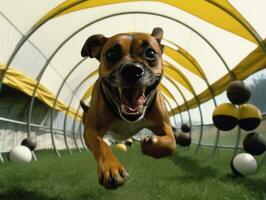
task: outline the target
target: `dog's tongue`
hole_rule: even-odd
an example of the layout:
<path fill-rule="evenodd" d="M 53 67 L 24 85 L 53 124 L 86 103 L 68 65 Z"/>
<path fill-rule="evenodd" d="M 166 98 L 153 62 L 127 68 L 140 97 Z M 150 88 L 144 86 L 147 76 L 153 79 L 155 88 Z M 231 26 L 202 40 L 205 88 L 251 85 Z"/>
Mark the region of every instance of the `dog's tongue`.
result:
<path fill-rule="evenodd" d="M 121 97 L 122 103 L 126 105 L 127 109 L 133 112 L 137 111 L 139 107 L 140 106 L 144 104 L 146 99 L 145 96 L 145 95 L 141 89 L 139 88 L 127 88 L 122 90 L 122 93 Z"/>

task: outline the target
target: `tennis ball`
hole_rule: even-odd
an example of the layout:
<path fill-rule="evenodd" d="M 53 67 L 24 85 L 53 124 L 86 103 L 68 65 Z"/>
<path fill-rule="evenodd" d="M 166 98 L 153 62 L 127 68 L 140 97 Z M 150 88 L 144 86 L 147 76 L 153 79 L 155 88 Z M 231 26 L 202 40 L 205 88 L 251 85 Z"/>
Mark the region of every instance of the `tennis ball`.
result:
<path fill-rule="evenodd" d="M 249 87 L 246 86 L 243 81 L 237 80 L 236 81 L 232 81 L 229 85 L 226 92 L 228 99 L 234 104 L 241 104 L 246 103 L 249 99 L 251 95 L 251 91 L 250 91 Z"/>
<path fill-rule="evenodd" d="M 261 122 L 262 116 L 262 115 L 259 109 L 255 106 L 251 104 L 244 104 L 239 106 L 239 110 L 240 118 L 238 123 L 240 127 L 241 128 L 247 131 L 253 130 L 258 127 Z"/>
<path fill-rule="evenodd" d="M 221 130 L 226 131 L 233 129 L 237 124 L 239 119 L 239 111 L 236 106 L 230 103 L 225 103 L 218 105 L 214 110 L 212 116 L 213 122 L 216 127 Z"/>

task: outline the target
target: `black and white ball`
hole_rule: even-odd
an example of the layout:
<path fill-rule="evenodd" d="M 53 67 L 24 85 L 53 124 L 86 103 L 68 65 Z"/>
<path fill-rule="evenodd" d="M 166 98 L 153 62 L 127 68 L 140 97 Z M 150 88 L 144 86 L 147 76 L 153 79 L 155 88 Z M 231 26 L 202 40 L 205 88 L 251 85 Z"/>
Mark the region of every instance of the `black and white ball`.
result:
<path fill-rule="evenodd" d="M 257 169 L 257 164 L 256 160 L 251 154 L 247 153 L 239 153 L 232 159 L 231 164 L 231 169 L 234 175 L 240 176 L 244 176 L 250 174 L 255 173 Z"/>
<path fill-rule="evenodd" d="M 183 125 L 182 123 L 181 130 L 185 133 L 187 133 L 191 131 L 191 128 L 189 124 L 185 123 Z"/>
<path fill-rule="evenodd" d="M 125 145 L 131 147 L 133 143 L 133 140 L 130 138 L 129 138 L 125 141 Z"/>
<path fill-rule="evenodd" d="M 37 145 L 36 142 L 35 142 L 30 138 L 29 137 L 24 139 L 23 140 L 21 143 L 22 146 L 26 146 L 27 147 L 32 151 L 36 148 Z"/>
<path fill-rule="evenodd" d="M 29 163 L 32 159 L 32 153 L 30 149 L 24 146 L 19 146 L 12 148 L 10 152 L 9 153 L 9 157 L 10 161 L 18 163 Z"/>

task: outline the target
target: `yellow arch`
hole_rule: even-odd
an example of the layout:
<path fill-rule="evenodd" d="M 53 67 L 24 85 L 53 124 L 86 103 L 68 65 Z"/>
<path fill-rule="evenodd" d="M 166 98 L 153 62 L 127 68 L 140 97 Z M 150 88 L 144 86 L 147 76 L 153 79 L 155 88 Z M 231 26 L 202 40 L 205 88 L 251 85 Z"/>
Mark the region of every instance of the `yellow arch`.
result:
<path fill-rule="evenodd" d="M 238 11 L 226 0 L 88 0 L 77 4 L 77 0 L 67 0 L 53 9 L 40 19 L 35 25 L 37 25 L 51 18 L 54 14 L 60 10 L 66 9 L 57 16 L 61 16 L 66 14 L 84 9 L 101 6 L 120 3 L 144 1 L 149 2 L 158 2 L 170 5 L 185 11 L 206 21 L 216 26 L 235 34 L 252 42 L 257 43 L 256 39 L 252 35 L 242 24 L 238 21 L 239 20 L 244 24 L 253 32 L 257 34 L 254 28 L 250 25 L 246 19 L 242 17 Z M 236 16 L 237 20 L 230 15 Z M 66 8 L 72 5 L 74 7 Z M 227 12 L 223 11 L 224 8 Z M 230 14 L 226 13 L 229 12 Z"/>

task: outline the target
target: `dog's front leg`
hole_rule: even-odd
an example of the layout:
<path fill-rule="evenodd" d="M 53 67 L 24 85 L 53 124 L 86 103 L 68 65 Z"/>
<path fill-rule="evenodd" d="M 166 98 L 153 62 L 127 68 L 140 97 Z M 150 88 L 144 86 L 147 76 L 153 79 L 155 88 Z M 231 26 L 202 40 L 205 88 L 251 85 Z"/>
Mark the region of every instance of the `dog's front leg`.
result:
<path fill-rule="evenodd" d="M 114 189 L 121 185 L 125 182 L 128 177 L 128 174 L 124 168 L 121 164 L 113 154 L 110 147 L 109 147 L 97 133 L 96 129 L 91 127 L 87 127 L 84 135 L 86 144 L 93 154 L 97 162 L 98 175 L 99 179 L 99 183 L 108 189 Z"/>
<path fill-rule="evenodd" d="M 175 140 L 171 126 L 167 123 L 163 122 L 161 125 L 157 125 L 151 128 L 151 129 L 155 135 L 152 136 L 144 139 L 141 144 L 142 152 L 155 158 L 160 158 L 166 156 L 172 155 L 175 152 L 176 148 L 176 144 Z"/>

